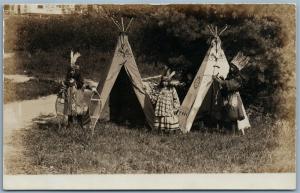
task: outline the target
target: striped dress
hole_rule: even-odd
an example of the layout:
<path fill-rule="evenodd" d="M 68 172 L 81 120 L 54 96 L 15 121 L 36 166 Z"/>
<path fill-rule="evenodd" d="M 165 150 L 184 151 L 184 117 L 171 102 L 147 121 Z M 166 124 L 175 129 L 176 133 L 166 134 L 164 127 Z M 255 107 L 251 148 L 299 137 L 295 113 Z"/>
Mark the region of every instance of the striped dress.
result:
<path fill-rule="evenodd" d="M 163 87 L 160 91 L 151 94 L 151 98 L 153 102 L 155 105 L 155 116 L 154 127 L 158 129 L 168 131 L 175 130 L 179 129 L 179 122 L 177 114 L 176 114 L 179 109 L 180 105 L 180 103 L 176 89 L 173 87 Z"/>

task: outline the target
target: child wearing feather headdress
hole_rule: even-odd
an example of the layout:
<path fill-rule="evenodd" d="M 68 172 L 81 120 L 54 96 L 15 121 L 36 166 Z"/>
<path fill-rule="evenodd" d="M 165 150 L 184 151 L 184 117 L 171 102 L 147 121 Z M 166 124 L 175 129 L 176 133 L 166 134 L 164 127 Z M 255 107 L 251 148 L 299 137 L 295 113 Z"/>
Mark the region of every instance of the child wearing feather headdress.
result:
<path fill-rule="evenodd" d="M 77 59 L 81 56 L 80 53 L 76 52 L 75 55 L 72 50 L 71 53 L 71 64 L 68 69 L 66 77 L 64 83 L 68 86 L 66 87 L 73 86 L 75 84 L 78 90 L 82 88 L 84 83 L 83 80 L 82 75 L 81 77 L 80 69 L 79 65 L 76 64 Z"/>
<path fill-rule="evenodd" d="M 77 59 L 81 56 L 80 53 L 71 51 L 71 64 L 68 68 L 66 76 L 60 93 L 62 94 L 66 101 L 65 102 L 65 110 L 64 114 L 69 117 L 68 118 L 68 123 L 73 122 L 73 118 L 75 117 L 79 118 L 80 121 L 82 119 L 79 116 L 78 112 L 78 108 L 76 105 L 76 90 L 79 89 L 83 89 L 84 82 L 79 70 L 80 70 L 79 65 L 76 65 L 76 63 Z"/>
<path fill-rule="evenodd" d="M 242 52 L 239 52 L 233 59 L 230 63 L 230 70 L 225 80 L 216 76 L 212 78 L 218 83 L 220 87 L 221 100 L 220 105 L 222 106 L 221 110 L 218 114 L 217 118 L 219 121 L 219 123 L 227 129 L 230 129 L 234 134 L 237 129 L 237 121 L 243 120 L 245 117 L 242 107 L 242 102 L 240 96 L 238 92 L 242 86 L 245 80 L 244 76 L 239 72 L 249 63 L 250 57 L 244 56 Z"/>
<path fill-rule="evenodd" d="M 161 80 L 158 91 L 156 93 L 152 93 L 150 96 L 152 101 L 155 105 L 155 116 L 154 127 L 159 130 L 167 132 L 179 130 L 179 122 L 177 114 L 178 110 L 179 110 L 180 104 L 179 98 L 176 90 L 174 86 L 178 83 L 177 82 L 171 80 L 175 74 L 174 70 L 171 74 L 170 68 L 161 78 Z"/>

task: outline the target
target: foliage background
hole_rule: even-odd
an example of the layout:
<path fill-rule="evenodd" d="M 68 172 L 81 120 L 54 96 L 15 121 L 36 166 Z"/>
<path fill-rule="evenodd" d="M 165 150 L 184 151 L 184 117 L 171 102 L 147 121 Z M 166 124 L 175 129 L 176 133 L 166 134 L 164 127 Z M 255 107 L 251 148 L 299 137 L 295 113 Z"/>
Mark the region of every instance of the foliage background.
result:
<path fill-rule="evenodd" d="M 79 50 L 82 54 L 78 62 L 82 66 L 83 74 L 97 81 L 104 67 L 110 63 L 114 48 L 117 40 L 118 32 L 117 28 L 107 16 L 107 12 L 116 18 L 124 17 L 127 23 L 131 17 L 135 18 L 129 31 L 129 38 L 138 64 L 143 77 L 161 73 L 162 65 L 167 65 L 177 71 L 177 78 L 186 81 L 188 73 L 194 75 L 197 71 L 209 46 L 211 35 L 207 27 L 210 23 L 221 29 L 227 24 L 228 28 L 221 36 L 223 48 L 229 62 L 238 51 L 242 51 L 251 57 L 251 65 L 243 71 L 249 79 L 241 92 L 246 107 L 260 113 L 270 113 L 274 116 L 286 118 L 294 121 L 295 112 L 295 7 L 291 5 L 164 5 L 157 6 L 152 5 L 103 5 L 104 9 L 101 13 L 91 12 L 86 15 L 45 16 L 5 17 L 5 52 L 14 52 L 20 55 L 13 61 L 6 61 L 10 67 L 5 69 L 5 73 L 23 73 L 62 78 L 66 68 L 69 64 L 69 53 L 71 49 Z"/>

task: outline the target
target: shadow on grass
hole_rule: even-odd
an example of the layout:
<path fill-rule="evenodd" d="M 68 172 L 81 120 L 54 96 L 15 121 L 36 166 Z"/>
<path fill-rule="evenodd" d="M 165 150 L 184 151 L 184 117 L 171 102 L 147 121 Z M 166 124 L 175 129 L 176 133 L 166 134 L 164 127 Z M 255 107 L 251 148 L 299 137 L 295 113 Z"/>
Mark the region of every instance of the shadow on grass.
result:
<path fill-rule="evenodd" d="M 57 119 L 49 117 L 40 117 L 35 119 L 32 128 L 26 131 L 23 137 L 23 143 L 26 150 L 24 154 L 28 158 L 29 162 L 25 164 L 26 171 L 21 169 L 13 173 L 20 174 L 24 173 L 31 174 L 87 174 L 146 173 L 200 173 L 265 172 L 282 172 L 293 171 L 294 165 L 287 168 L 283 168 L 277 163 L 273 152 L 279 147 L 279 131 L 281 128 L 270 119 L 265 125 L 266 119 L 259 123 L 255 124 L 256 126 L 247 132 L 246 136 L 236 135 L 227 135 L 216 132 L 204 132 L 194 131 L 187 134 L 176 133 L 174 134 L 159 134 L 153 131 L 149 131 L 144 128 L 137 128 L 133 129 L 108 122 L 104 123 L 98 123 L 96 127 L 94 136 L 90 137 L 88 129 L 82 129 L 76 125 L 71 128 L 59 128 Z M 290 156 L 289 152 L 281 152 L 282 156 Z M 288 159 L 294 159 L 292 156 Z"/>

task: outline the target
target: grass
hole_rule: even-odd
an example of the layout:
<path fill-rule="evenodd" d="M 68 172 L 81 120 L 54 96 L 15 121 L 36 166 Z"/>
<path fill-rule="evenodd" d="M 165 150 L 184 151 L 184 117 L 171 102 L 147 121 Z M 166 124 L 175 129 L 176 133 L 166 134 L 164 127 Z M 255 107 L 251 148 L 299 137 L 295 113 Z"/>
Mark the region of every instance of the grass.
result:
<path fill-rule="evenodd" d="M 12 166 L 18 163 L 8 164 L 7 174 L 92 174 L 152 173 L 191 173 L 262 172 L 290 172 L 295 171 L 295 149 L 290 147 L 295 147 L 294 129 L 283 121 L 274 121 L 269 118 L 254 119 L 255 123 L 245 136 L 225 134 L 218 132 L 194 131 L 185 135 L 180 133 L 166 135 L 147 130 L 143 128 L 130 128 L 112 123 L 99 123 L 96 128 L 94 137 L 90 137 L 88 130 L 85 131 L 76 126 L 71 129 L 59 129 L 55 118 L 45 122 L 41 121 L 46 117 L 39 117 L 33 127 L 16 135 L 14 141 L 18 141 L 22 138 L 22 144 L 25 148 L 23 157 L 27 159 L 22 159 L 18 168 Z"/>
<path fill-rule="evenodd" d="M 58 93 L 60 87 L 59 83 L 52 80 L 38 79 L 30 79 L 29 81 L 22 83 L 15 83 L 12 81 L 8 79 L 4 79 L 4 103 L 12 102 L 16 101 L 25 100 L 35 99 L 42 96 L 45 96 Z"/>

